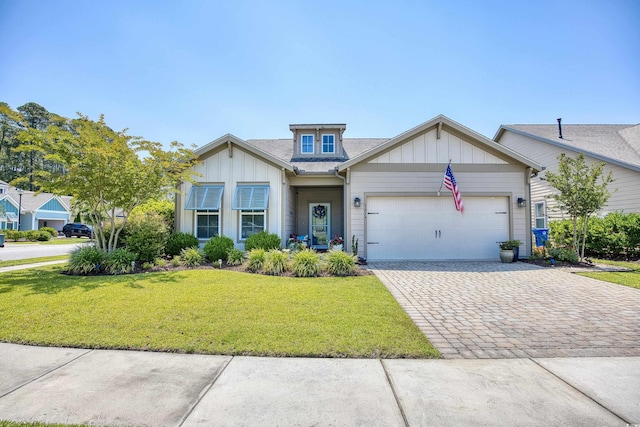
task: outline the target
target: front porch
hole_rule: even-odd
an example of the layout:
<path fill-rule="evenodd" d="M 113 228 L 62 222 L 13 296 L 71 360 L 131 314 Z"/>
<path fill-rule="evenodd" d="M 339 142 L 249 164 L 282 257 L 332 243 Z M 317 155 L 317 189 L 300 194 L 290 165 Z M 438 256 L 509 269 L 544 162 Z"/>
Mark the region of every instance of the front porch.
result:
<path fill-rule="evenodd" d="M 290 193 L 291 201 L 287 204 L 293 209 L 289 209 L 287 233 L 288 237 L 294 236 L 299 240 L 304 240 L 308 247 L 318 250 L 327 250 L 331 239 L 336 236 L 344 237 L 344 191 L 342 186 L 324 186 L 320 187 L 298 186 L 293 186 Z"/>

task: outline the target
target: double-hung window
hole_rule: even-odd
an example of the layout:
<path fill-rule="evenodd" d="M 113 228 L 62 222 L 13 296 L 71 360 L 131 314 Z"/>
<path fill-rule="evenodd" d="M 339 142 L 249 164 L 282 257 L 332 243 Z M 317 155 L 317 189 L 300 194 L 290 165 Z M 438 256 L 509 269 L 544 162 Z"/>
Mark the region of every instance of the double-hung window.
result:
<path fill-rule="evenodd" d="M 334 153 L 335 151 L 335 142 L 334 140 L 335 136 L 330 134 L 328 135 L 322 135 L 322 153 Z"/>
<path fill-rule="evenodd" d="M 250 236 L 266 229 L 266 211 L 268 207 L 269 185 L 238 185 L 235 192 L 232 209 L 239 210 L 239 240 L 245 240 Z"/>
<path fill-rule="evenodd" d="M 545 203 L 544 201 L 542 202 L 536 202 L 535 205 L 534 210 L 535 224 L 535 228 L 546 228 L 546 220 Z"/>
<path fill-rule="evenodd" d="M 221 185 L 205 185 L 195 186 L 191 188 L 186 204 L 185 209 L 195 211 L 195 234 L 198 239 L 208 239 L 220 235 L 220 212 L 221 200 L 224 187 Z"/>
<path fill-rule="evenodd" d="M 314 152 L 314 135 L 301 135 L 301 153 L 304 154 L 313 154 Z"/>

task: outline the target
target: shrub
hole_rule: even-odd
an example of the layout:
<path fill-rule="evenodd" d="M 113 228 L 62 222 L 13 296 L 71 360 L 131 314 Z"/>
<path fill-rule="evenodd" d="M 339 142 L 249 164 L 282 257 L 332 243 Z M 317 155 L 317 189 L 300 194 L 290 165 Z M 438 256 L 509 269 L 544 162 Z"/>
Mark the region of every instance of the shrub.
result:
<path fill-rule="evenodd" d="M 107 254 L 94 246 L 89 246 L 76 249 L 71 252 L 67 270 L 68 271 L 74 274 L 78 274 L 87 275 L 93 272 L 98 272 L 102 268 L 102 264 L 106 258 Z"/>
<path fill-rule="evenodd" d="M 51 235 L 48 231 L 38 231 L 37 233 L 36 240 L 39 241 L 48 241 L 50 240 L 52 236 Z"/>
<path fill-rule="evenodd" d="M 244 260 L 244 253 L 241 249 L 233 248 L 228 251 L 227 256 L 227 263 L 230 265 L 234 266 L 242 264 Z"/>
<path fill-rule="evenodd" d="M 216 261 L 221 259 L 226 260 L 228 255 L 228 251 L 234 247 L 234 243 L 232 239 L 228 237 L 224 236 L 215 236 L 206 243 L 204 247 L 204 252 L 207 258 L 211 261 Z"/>
<path fill-rule="evenodd" d="M 182 249 L 191 247 L 196 249 L 199 245 L 199 242 L 195 235 L 190 233 L 178 232 L 177 233 L 171 234 L 168 239 L 165 248 L 165 253 L 170 256 L 180 255 Z"/>
<path fill-rule="evenodd" d="M 332 274 L 338 276 L 350 276 L 354 275 L 357 269 L 355 261 L 355 256 L 353 256 L 341 251 L 330 251 L 326 258 L 327 266 L 327 270 Z"/>
<path fill-rule="evenodd" d="M 25 238 L 25 232 L 20 231 L 16 230 L 5 230 L 6 238 L 6 240 L 10 240 L 17 241 L 23 238 Z"/>
<path fill-rule="evenodd" d="M 182 265 L 188 267 L 194 267 L 199 266 L 203 264 L 205 260 L 204 255 L 199 249 L 195 248 L 185 248 L 182 252 L 180 257 Z"/>
<path fill-rule="evenodd" d="M 299 277 L 312 277 L 317 276 L 320 270 L 320 263 L 319 256 L 312 250 L 303 250 L 297 253 L 296 253 L 293 259 L 292 269 L 295 275 Z"/>
<path fill-rule="evenodd" d="M 277 249 L 270 249 L 266 254 L 264 259 L 263 268 L 263 272 L 270 275 L 279 275 L 287 270 L 288 256 L 287 254 Z"/>
<path fill-rule="evenodd" d="M 548 251 L 548 256 L 555 259 L 555 260 L 560 261 L 572 263 L 576 264 L 580 259 L 574 250 L 568 248 L 558 247 L 556 248 L 550 248 Z"/>
<path fill-rule="evenodd" d="M 104 268 L 107 273 L 115 275 L 129 273 L 133 271 L 135 266 L 136 254 L 127 249 L 121 248 L 112 251 L 108 254 L 104 262 Z"/>
<path fill-rule="evenodd" d="M 154 263 L 148 262 L 146 262 L 142 264 L 142 269 L 145 270 L 149 270 L 154 267 Z"/>
<path fill-rule="evenodd" d="M 173 267 L 177 267 L 181 265 L 182 265 L 181 257 L 178 254 L 171 259 L 170 264 Z"/>
<path fill-rule="evenodd" d="M 172 229 L 174 222 L 175 205 L 173 201 L 166 199 L 151 199 L 133 209 L 130 218 L 134 218 L 138 216 L 143 216 L 149 213 L 158 214 L 162 219 L 168 229 Z"/>
<path fill-rule="evenodd" d="M 167 263 L 167 260 L 164 258 L 156 258 L 153 263 L 153 265 L 163 268 L 166 267 Z"/>
<path fill-rule="evenodd" d="M 158 214 L 151 212 L 134 217 L 130 219 L 125 226 L 126 233 L 124 239 L 124 247 L 137 255 L 137 260 L 141 262 L 150 262 L 162 254 L 168 237 L 168 231 L 162 217 Z"/>
<path fill-rule="evenodd" d="M 259 248 L 267 251 L 273 249 L 279 249 L 281 245 L 281 241 L 280 237 L 276 234 L 271 234 L 263 230 L 263 231 L 252 235 L 247 238 L 245 244 L 245 250 L 250 251 L 250 250 Z"/>
<path fill-rule="evenodd" d="M 257 272 L 261 270 L 265 261 L 266 253 L 265 249 L 258 248 L 250 251 L 248 253 L 247 269 L 254 272 Z"/>
<path fill-rule="evenodd" d="M 40 236 L 41 235 L 39 231 L 37 230 L 28 230 L 24 232 L 24 237 L 29 241 L 37 241 Z"/>
<path fill-rule="evenodd" d="M 57 237 L 59 234 L 57 230 L 51 227 L 43 227 L 39 229 L 39 231 L 44 232 L 48 232 L 51 236 L 52 237 Z"/>

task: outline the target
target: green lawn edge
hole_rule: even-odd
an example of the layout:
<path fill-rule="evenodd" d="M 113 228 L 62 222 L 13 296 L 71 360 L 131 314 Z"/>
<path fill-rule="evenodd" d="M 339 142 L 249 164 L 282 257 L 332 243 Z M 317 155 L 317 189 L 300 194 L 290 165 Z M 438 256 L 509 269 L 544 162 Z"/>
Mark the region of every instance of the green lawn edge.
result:
<path fill-rule="evenodd" d="M 12 260 L 0 261 L 0 268 L 7 267 L 32 264 L 51 261 L 67 260 L 69 257 L 68 253 L 65 255 L 60 255 L 43 257 L 23 259 L 19 260 Z"/>
<path fill-rule="evenodd" d="M 4 273 L 0 285 L 0 341 L 21 344 L 102 349 L 120 349 L 188 353 L 231 355 L 289 357 L 383 358 L 437 358 L 441 356 L 380 281 L 374 276 L 303 278 L 268 276 L 222 270 L 200 269 L 115 276 L 67 276 L 60 273 L 61 267 L 52 266 Z"/>
<path fill-rule="evenodd" d="M 618 272 L 583 272 L 575 273 L 582 276 L 617 284 L 637 289 L 640 289 L 640 264 L 633 262 L 617 261 L 597 259 L 593 261 L 597 264 L 601 264 L 615 266 L 630 269 L 630 271 Z"/>

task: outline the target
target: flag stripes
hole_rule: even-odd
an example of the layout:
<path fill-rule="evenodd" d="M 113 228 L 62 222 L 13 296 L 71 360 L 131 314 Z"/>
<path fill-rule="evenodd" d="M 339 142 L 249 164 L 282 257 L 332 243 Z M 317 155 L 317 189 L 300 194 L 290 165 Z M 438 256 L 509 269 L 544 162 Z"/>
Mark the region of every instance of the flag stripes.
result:
<path fill-rule="evenodd" d="M 452 171 L 449 163 L 443 178 L 444 186 L 452 192 L 455 206 L 456 210 L 462 212 L 464 211 L 464 207 L 459 189 Z"/>

